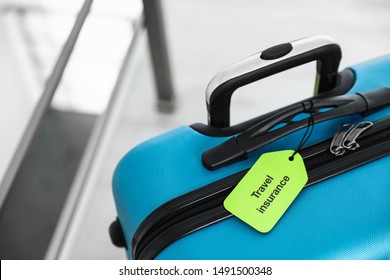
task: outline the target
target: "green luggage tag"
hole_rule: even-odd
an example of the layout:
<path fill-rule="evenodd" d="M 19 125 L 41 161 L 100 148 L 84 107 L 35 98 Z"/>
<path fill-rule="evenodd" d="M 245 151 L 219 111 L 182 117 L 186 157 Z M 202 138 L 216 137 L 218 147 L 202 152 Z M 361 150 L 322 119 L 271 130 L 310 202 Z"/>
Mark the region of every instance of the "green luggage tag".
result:
<path fill-rule="evenodd" d="M 224 207 L 232 214 L 262 233 L 267 233 L 273 228 L 297 196 L 305 185 L 308 179 L 306 169 L 302 158 L 300 154 L 291 150 L 286 150 L 274 152 L 266 153 L 262 155 L 224 201 Z"/>

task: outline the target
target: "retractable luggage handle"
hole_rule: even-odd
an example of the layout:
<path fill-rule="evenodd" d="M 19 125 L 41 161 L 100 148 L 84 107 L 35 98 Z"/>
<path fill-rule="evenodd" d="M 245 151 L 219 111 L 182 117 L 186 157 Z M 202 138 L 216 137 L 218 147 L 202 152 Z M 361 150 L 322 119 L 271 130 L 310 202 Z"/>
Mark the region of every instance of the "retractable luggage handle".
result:
<path fill-rule="evenodd" d="M 336 85 L 338 68 L 341 58 L 341 49 L 332 38 L 325 36 L 315 36 L 274 46 L 251 56 L 232 65 L 215 75 L 210 82 L 206 91 L 206 101 L 208 113 L 208 122 L 210 126 L 217 127 L 228 127 L 230 123 L 230 107 L 231 97 L 234 91 L 238 88 L 272 75 L 312 61 L 317 61 L 317 74 L 314 94 L 319 94 L 333 89 Z"/>

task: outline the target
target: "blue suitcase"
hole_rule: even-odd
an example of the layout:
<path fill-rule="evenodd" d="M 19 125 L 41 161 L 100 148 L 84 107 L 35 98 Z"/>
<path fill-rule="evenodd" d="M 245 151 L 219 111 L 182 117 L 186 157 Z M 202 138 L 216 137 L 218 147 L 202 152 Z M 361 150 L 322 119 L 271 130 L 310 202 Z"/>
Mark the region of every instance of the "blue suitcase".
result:
<path fill-rule="evenodd" d="M 113 244 L 126 248 L 128 259 L 390 259 L 390 106 L 390 56 L 384 56 L 338 71 L 341 54 L 340 47 L 328 36 L 315 36 L 272 47 L 232 65 L 215 76 L 208 86 L 206 96 L 210 123 L 183 126 L 140 144 L 127 153 L 118 164 L 113 177 L 113 192 L 119 218 L 109 227 Z M 262 153 L 283 150 L 295 150 L 310 125 L 313 133 L 300 151 L 308 173 L 307 184 L 273 229 L 267 233 L 260 233 L 224 209 L 223 201 Z M 312 97 L 234 126 L 229 126 L 229 110 L 232 93 L 239 87 L 311 61 L 317 61 L 316 94 Z"/>

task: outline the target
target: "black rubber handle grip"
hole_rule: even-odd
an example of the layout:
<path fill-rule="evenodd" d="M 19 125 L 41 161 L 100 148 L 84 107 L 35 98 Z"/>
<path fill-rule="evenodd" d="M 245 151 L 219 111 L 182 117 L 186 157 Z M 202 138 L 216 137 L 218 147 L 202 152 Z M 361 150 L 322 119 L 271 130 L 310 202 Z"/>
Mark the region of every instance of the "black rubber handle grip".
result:
<path fill-rule="evenodd" d="M 382 88 L 377 90 L 368 92 L 334 97 L 322 98 L 293 105 L 261 121 L 247 130 L 240 134 L 231 138 L 223 143 L 203 153 L 202 158 L 203 165 L 210 170 L 214 170 L 227 165 L 246 159 L 249 153 L 283 137 L 307 126 L 307 118 L 297 121 L 293 121 L 294 117 L 302 113 L 310 111 L 314 113 L 314 123 L 319 123 L 328 120 L 348 115 L 357 114 L 367 115 L 390 105 L 390 88 Z M 274 129 L 283 122 L 286 126 L 276 129 Z M 325 112 L 321 112 L 323 108 L 328 110 Z"/>
<path fill-rule="evenodd" d="M 315 94 L 331 90 L 335 87 L 337 78 L 338 68 L 341 58 L 341 50 L 334 40 L 326 36 L 316 36 L 295 41 L 275 46 L 251 56 L 232 65 L 217 74 L 210 82 L 206 91 L 206 100 L 208 112 L 208 121 L 210 126 L 217 127 L 228 127 L 230 124 L 230 107 L 231 97 L 234 91 L 240 87 L 291 68 L 313 61 L 317 61 L 317 76 Z"/>

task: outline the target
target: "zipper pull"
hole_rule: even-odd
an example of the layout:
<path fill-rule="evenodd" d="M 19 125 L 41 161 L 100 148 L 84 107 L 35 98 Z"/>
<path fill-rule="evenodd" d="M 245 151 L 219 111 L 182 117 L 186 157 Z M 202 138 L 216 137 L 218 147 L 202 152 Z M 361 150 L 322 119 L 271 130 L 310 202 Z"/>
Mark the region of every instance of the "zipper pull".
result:
<path fill-rule="evenodd" d="M 364 121 L 359 123 L 351 130 L 349 132 L 344 138 L 342 144 L 343 147 L 349 150 L 354 150 L 360 147 L 360 146 L 356 141 L 358 137 L 359 137 L 361 133 L 373 126 L 373 123 L 368 121 Z"/>
<path fill-rule="evenodd" d="M 345 136 L 349 134 L 352 130 L 354 126 L 353 124 L 342 124 L 338 129 L 332 140 L 330 148 L 330 152 L 336 156 L 340 156 L 344 154 L 346 149 L 343 145 Z"/>

